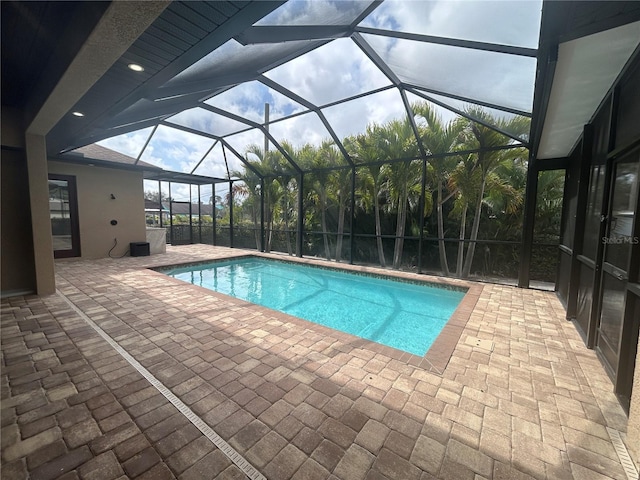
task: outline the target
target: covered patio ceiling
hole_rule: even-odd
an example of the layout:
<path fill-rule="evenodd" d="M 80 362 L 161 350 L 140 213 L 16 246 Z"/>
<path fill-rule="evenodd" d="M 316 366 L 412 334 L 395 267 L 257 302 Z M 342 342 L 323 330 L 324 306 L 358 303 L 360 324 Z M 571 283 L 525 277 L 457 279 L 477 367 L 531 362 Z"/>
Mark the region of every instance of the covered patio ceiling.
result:
<path fill-rule="evenodd" d="M 468 109 L 480 106 L 497 122 L 520 117 L 533 117 L 530 135 L 515 134 L 490 123 L 504 135 L 505 145 L 530 147 L 542 158 L 556 158 L 568 154 L 591 115 L 640 41 L 640 7 L 637 2 L 555 2 L 527 1 L 507 2 L 379 0 L 293 0 L 283 1 L 257 1 L 169 2 L 159 14 L 150 14 L 149 25 L 46 135 L 49 155 L 64 160 L 76 150 L 96 143 L 134 159 L 134 164 L 152 165 L 170 171 L 221 180 L 230 177 L 241 168 L 251 144 L 286 154 L 281 143 L 287 140 L 294 148 L 330 141 L 340 150 L 336 166 L 355 165 L 343 143 L 345 137 L 364 133 L 368 125 L 398 120 L 411 122 L 415 133 L 420 122 L 410 107 L 416 102 L 429 102 L 445 122 L 463 116 L 474 119 Z M 5 35 L 7 18 L 31 17 L 36 8 L 29 2 L 10 2 L 20 7 L 3 7 L 3 59 L 15 40 Z M 87 10 L 94 22 L 120 6 L 116 3 L 72 2 L 93 4 L 89 10 L 76 6 L 66 15 L 87 16 Z M 75 40 L 77 50 L 96 40 L 88 27 L 85 32 L 63 36 L 68 47 Z M 40 35 L 53 9 L 61 9 L 65 2 L 49 2 L 48 13 L 40 15 Z M 3 68 L 3 100 L 9 97 L 4 91 L 8 69 Z M 62 56 L 56 51 L 46 64 L 50 66 Z M 607 58 L 607 62 L 594 62 L 594 55 Z M 34 68 L 43 60 L 31 57 Z M 109 38 L 99 48 L 110 49 Z M 66 57 L 72 57 L 73 48 L 67 48 Z M 427 156 L 440 153 L 422 150 Z"/>

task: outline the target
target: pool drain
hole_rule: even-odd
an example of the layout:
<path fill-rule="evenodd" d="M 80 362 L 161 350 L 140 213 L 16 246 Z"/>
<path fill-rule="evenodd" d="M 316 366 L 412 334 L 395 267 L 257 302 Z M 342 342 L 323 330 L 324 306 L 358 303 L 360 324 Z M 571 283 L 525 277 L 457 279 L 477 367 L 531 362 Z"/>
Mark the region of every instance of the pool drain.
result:
<path fill-rule="evenodd" d="M 607 426 L 606 428 L 612 443 L 619 458 L 627 477 L 630 480 L 638 480 L 638 473 L 625 445 L 620 435 L 620 432 Z"/>
<path fill-rule="evenodd" d="M 474 347 L 491 352 L 494 348 L 494 343 L 491 341 L 469 336 L 466 339 L 464 344 Z"/>
<path fill-rule="evenodd" d="M 57 289 L 57 294 L 88 324 L 113 348 L 142 375 L 198 429 L 204 435 L 234 463 L 244 474 L 252 480 L 268 480 L 259 472 L 231 446 L 222 438 L 152 374 L 116 342 L 61 292 Z"/>

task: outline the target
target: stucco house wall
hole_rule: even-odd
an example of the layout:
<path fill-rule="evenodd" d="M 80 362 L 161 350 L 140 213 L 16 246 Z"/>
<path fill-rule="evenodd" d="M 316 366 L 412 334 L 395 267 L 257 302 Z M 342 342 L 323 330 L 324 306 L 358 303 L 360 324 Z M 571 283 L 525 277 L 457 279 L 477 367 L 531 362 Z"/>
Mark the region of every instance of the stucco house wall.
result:
<path fill-rule="evenodd" d="M 0 263 L 0 290 L 3 295 L 9 295 L 36 292 L 33 234 L 31 224 L 31 215 L 27 163 L 20 111 L 2 106 L 0 133 L 2 148 L 0 156 L 0 205 L 2 209 L 0 217 L 1 244 L 0 249 L 2 256 Z"/>
<path fill-rule="evenodd" d="M 142 172 L 55 162 L 49 161 L 49 173 L 75 176 L 77 188 L 81 257 L 91 259 L 109 257 L 109 252 L 117 240 L 117 245 L 111 252 L 111 256 L 122 256 L 128 250 L 130 242 L 146 242 L 143 182 Z M 111 220 L 117 220 L 117 225 L 111 225 Z M 112 193 L 115 199 L 111 198 Z"/>

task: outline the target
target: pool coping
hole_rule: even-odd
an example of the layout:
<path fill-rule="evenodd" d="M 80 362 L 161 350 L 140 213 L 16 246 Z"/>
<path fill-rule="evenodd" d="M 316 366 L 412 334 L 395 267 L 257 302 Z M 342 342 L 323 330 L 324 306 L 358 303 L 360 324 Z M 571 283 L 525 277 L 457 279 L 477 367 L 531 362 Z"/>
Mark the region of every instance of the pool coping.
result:
<path fill-rule="evenodd" d="M 147 269 L 183 286 L 197 289 L 210 295 L 231 298 L 249 308 L 268 315 L 286 323 L 309 329 L 324 335 L 328 334 L 354 348 L 364 348 L 398 361 L 440 375 L 444 372 L 484 288 L 483 284 L 463 280 L 367 266 L 346 264 L 308 257 L 294 257 L 286 255 L 260 252 L 241 252 L 227 256 L 176 264 L 156 265 Z M 252 257 L 310 265 L 321 268 L 339 270 L 419 283 L 435 284 L 437 286 L 459 289 L 466 289 L 466 293 L 449 319 L 424 356 L 419 356 L 388 346 L 281 312 L 179 280 L 162 273 L 163 270 Z"/>

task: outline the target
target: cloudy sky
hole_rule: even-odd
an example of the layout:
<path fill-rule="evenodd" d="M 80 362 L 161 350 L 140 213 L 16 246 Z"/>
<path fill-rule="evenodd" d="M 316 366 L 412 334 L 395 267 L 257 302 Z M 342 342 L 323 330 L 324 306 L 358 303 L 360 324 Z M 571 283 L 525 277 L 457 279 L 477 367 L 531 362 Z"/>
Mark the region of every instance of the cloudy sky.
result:
<path fill-rule="evenodd" d="M 520 110 L 531 111 L 536 59 L 392 38 L 378 35 L 362 34 L 363 38 L 402 81 L 424 88 L 467 97 Z M 386 0 L 359 25 L 380 29 L 533 48 L 537 47 L 542 2 L 523 0 L 486 1 L 466 0 L 458 1 Z M 340 38 L 265 72 L 265 76 L 319 107 L 391 85 L 389 80 L 350 38 Z M 309 113 L 281 121 L 275 120 L 307 110 L 303 106 L 258 81 L 249 81 L 206 101 L 210 105 L 259 123 L 264 120 L 264 103 L 270 104 L 270 132 L 278 140 L 286 139 L 294 145 L 317 144 L 330 136 L 317 115 Z M 230 171 L 241 170 L 241 163 L 230 151 L 223 152 L 219 143 L 211 150 L 215 140 L 162 125 L 158 128 L 142 155 L 142 160 L 169 170 L 189 172 L 209 153 L 196 170 L 196 174 L 223 178 L 227 176 L 224 154 Z M 368 124 L 384 122 L 406 116 L 397 88 L 390 89 L 342 104 L 321 109 L 339 138 L 364 132 Z M 367 8 L 368 1 L 291 0 L 256 24 L 259 25 L 347 25 Z M 185 71 L 173 84 L 185 79 L 242 68 L 242 60 L 250 59 L 260 67 L 269 64 L 280 52 L 295 47 L 287 44 L 243 46 L 232 40 Z M 226 141 L 242 155 L 250 144 L 264 145 L 264 137 L 258 130 L 236 133 L 248 126 L 201 108 L 193 108 L 166 120 L 169 122 L 226 137 Z M 150 128 L 98 142 L 104 146 L 137 158 L 151 132 Z M 188 199 L 189 187 L 176 185 L 172 192 L 177 199 Z M 464 108 L 464 102 L 438 97 L 456 108 Z M 456 116 L 445 109 L 439 109 L 445 122 Z M 158 188 L 156 183 L 144 186 L 146 190 Z M 508 115 L 492 110 L 495 115 Z M 418 97 L 409 95 L 410 102 Z"/>

